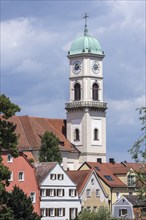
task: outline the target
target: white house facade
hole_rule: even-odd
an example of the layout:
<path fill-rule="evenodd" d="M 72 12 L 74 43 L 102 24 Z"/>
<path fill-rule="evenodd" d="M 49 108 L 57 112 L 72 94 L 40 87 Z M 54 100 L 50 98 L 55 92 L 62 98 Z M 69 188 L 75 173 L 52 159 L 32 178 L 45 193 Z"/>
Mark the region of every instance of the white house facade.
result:
<path fill-rule="evenodd" d="M 75 218 L 80 211 L 81 209 L 81 203 L 77 193 L 76 186 L 71 180 L 60 166 L 59 164 L 55 163 L 42 163 L 36 165 L 36 173 L 39 184 L 40 190 L 40 208 L 41 212 L 42 220 L 71 220 Z"/>

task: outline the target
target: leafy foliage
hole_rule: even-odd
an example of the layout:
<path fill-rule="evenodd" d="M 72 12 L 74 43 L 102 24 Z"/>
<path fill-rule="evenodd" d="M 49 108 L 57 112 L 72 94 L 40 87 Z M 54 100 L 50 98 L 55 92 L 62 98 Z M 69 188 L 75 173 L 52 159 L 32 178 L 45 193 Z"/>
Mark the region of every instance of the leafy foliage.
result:
<path fill-rule="evenodd" d="M 62 161 L 62 159 L 59 147 L 59 139 L 51 132 L 46 131 L 43 137 L 42 138 L 41 142 L 41 146 L 39 154 L 39 161 L 42 162 L 57 162 L 61 163 Z"/>
<path fill-rule="evenodd" d="M 136 110 L 140 111 L 139 112 L 139 119 L 141 122 L 142 126 L 141 128 L 142 134 L 135 142 L 129 151 L 132 157 L 132 159 L 133 159 L 137 162 L 146 162 L 146 107 L 142 107 Z"/>
<path fill-rule="evenodd" d="M 4 219 L 9 220 L 13 219 L 13 216 L 11 208 L 7 207 L 7 203 L 9 195 L 6 191 L 5 188 L 5 187 L 9 185 L 9 181 L 10 173 L 9 169 L 5 166 L 3 165 L 2 160 L 1 153 L 2 155 L 2 150 L 8 150 L 14 158 L 18 156 L 17 144 L 18 138 L 16 134 L 15 133 L 16 125 L 15 125 L 11 122 L 7 121 L 11 116 L 15 115 L 16 112 L 21 110 L 20 109 L 17 105 L 16 105 L 11 102 L 9 98 L 4 95 L 0 95 L 0 121 L 0 219 L 6 220 Z"/>
<path fill-rule="evenodd" d="M 87 209 L 83 209 L 80 213 L 76 219 L 77 220 L 86 220 L 84 219 L 89 220 L 116 220 L 116 218 L 112 217 L 110 211 L 105 207 L 101 207 L 96 211 L 88 211 Z"/>
<path fill-rule="evenodd" d="M 0 125 L 0 220 L 17 220 L 17 219 L 21 220 L 25 219 L 26 220 L 40 220 L 36 213 L 33 212 L 33 208 L 32 204 L 31 199 L 26 196 L 18 187 L 14 187 L 12 193 L 7 192 L 5 188 L 5 187 L 9 185 L 9 181 L 10 173 L 9 169 L 5 166 L 3 164 L 1 155 L 3 150 L 7 150 L 13 157 L 17 157 L 18 155 L 18 151 L 17 147 L 18 141 L 18 137 L 15 133 L 16 125 L 9 121 L 7 120 L 11 117 L 15 115 L 15 113 L 20 111 L 20 108 L 18 106 L 11 102 L 9 98 L 4 95 L 0 95 L 0 118 L 1 116 Z"/>
<path fill-rule="evenodd" d="M 9 98 L 4 95 L 1 95 L 0 98 L 0 114 L 2 114 L 1 117 L 2 117 L 0 121 L 0 163 L 2 160 L 1 155 L 2 149 L 9 150 L 13 157 L 17 157 L 18 155 L 18 151 L 16 145 L 17 147 L 18 142 L 18 138 L 16 134 L 15 133 L 16 125 L 11 122 L 7 121 L 11 116 L 15 115 L 15 113 L 20 111 L 20 109 L 18 106 L 11 102 Z"/>
<path fill-rule="evenodd" d="M 14 219 L 25 220 L 40 220 L 40 217 L 34 212 L 33 211 L 33 207 L 31 199 L 25 194 L 24 193 L 19 187 L 15 186 L 12 192 L 9 194 L 8 207 L 10 207 L 13 212 L 14 218 Z"/>
<path fill-rule="evenodd" d="M 136 184 L 140 198 L 145 200 L 146 203 L 146 107 L 142 107 L 136 110 L 140 111 L 139 112 L 139 119 L 141 122 L 142 126 L 141 128 L 142 134 L 135 142 L 129 151 L 131 155 L 132 159 L 134 159 L 136 163 L 141 163 L 141 168 L 139 171 L 135 171 L 136 179 Z"/>

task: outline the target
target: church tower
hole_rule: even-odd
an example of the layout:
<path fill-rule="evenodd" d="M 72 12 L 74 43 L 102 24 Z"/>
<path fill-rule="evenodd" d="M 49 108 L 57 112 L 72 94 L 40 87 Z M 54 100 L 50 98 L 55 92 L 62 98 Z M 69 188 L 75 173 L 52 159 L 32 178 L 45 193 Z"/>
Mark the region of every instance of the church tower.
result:
<path fill-rule="evenodd" d="M 81 152 L 80 154 L 79 163 L 83 163 L 85 161 L 95 162 L 99 161 L 106 162 L 106 114 L 107 104 L 103 100 L 103 59 L 105 55 L 101 49 L 99 42 L 94 38 L 88 35 L 87 22 L 87 14 L 84 15 L 85 20 L 84 35 L 75 39 L 72 43 L 68 56 L 70 69 L 70 75 L 69 79 L 70 83 L 70 99 L 69 103 L 66 103 L 67 121 L 67 138 L 71 143 L 75 145 L 77 149 Z"/>

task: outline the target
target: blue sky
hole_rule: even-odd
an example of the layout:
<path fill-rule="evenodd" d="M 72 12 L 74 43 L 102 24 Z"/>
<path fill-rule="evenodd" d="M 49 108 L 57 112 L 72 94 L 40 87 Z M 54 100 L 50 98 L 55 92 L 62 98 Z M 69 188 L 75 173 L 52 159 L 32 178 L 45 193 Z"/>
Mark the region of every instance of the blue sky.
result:
<path fill-rule="evenodd" d="M 21 107 L 20 115 L 25 115 L 52 118 L 66 118 L 65 109 L 65 103 L 69 101 L 69 65 L 67 57 L 67 53 L 70 48 L 71 43 L 76 36 L 83 35 L 84 23 L 83 17 L 85 12 L 89 15 L 88 24 L 88 30 L 90 35 L 98 39 L 105 54 L 104 63 L 104 101 L 108 103 L 107 118 L 107 157 L 114 157 L 117 162 L 126 160 L 130 161 L 131 157 L 127 151 L 134 142 L 141 134 L 140 125 L 136 108 L 145 105 L 145 13 L 145 1 L 141 0 L 134 1 L 130 0 L 124 1 L 117 0 L 111 1 L 45 1 L 41 0 L 36 1 L 14 0 L 8 1 L 1 0 L 1 92 L 9 96 L 12 101 Z"/>

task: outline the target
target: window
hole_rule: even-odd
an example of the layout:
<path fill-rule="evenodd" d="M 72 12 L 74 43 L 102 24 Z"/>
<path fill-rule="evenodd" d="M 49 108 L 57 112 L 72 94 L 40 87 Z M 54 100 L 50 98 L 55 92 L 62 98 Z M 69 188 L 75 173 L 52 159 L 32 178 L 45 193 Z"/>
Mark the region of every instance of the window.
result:
<path fill-rule="evenodd" d="M 97 206 L 94 206 L 93 209 L 94 212 L 98 211 L 97 210 Z"/>
<path fill-rule="evenodd" d="M 89 206 L 87 206 L 87 210 L 90 211 L 91 211 L 91 207 Z"/>
<path fill-rule="evenodd" d="M 95 101 L 99 100 L 98 93 L 99 87 L 97 83 L 94 83 L 92 87 L 92 96 L 93 100 L 97 100 Z"/>
<path fill-rule="evenodd" d="M 46 196 L 50 196 L 51 197 L 55 196 L 55 189 L 46 189 Z"/>
<path fill-rule="evenodd" d="M 79 141 L 80 140 L 79 129 L 75 129 L 74 138 L 75 141 Z"/>
<path fill-rule="evenodd" d="M 64 189 L 57 189 L 57 196 L 61 197 L 64 196 Z"/>
<path fill-rule="evenodd" d="M 13 172 L 10 171 L 10 175 L 8 180 L 11 181 L 13 181 Z"/>
<path fill-rule="evenodd" d="M 76 190 L 74 189 L 69 189 L 69 196 L 74 197 L 76 196 Z"/>
<path fill-rule="evenodd" d="M 58 174 L 58 180 L 63 180 L 64 178 L 63 174 Z"/>
<path fill-rule="evenodd" d="M 96 197 L 99 197 L 100 195 L 100 189 L 96 189 Z"/>
<path fill-rule="evenodd" d="M 127 177 L 128 183 L 129 188 L 130 187 L 134 187 L 135 185 L 135 176 L 133 175 L 128 175 L 128 179 Z"/>
<path fill-rule="evenodd" d="M 65 208 L 58 208 L 57 211 L 57 216 L 62 217 L 60 216 L 65 216 Z"/>
<path fill-rule="evenodd" d="M 42 196 L 46 196 L 46 189 L 41 189 L 40 194 Z"/>
<path fill-rule="evenodd" d="M 46 209 L 42 208 L 41 208 L 41 216 L 44 217 L 46 216 Z"/>
<path fill-rule="evenodd" d="M 76 218 L 78 210 L 77 208 L 70 208 L 70 219 L 72 220 Z"/>
<path fill-rule="evenodd" d="M 50 178 L 51 180 L 55 180 L 56 178 L 56 174 L 50 174 Z"/>
<path fill-rule="evenodd" d="M 7 157 L 7 162 L 13 162 L 13 158 L 11 154 L 8 154 Z"/>
<path fill-rule="evenodd" d="M 25 172 L 21 171 L 19 173 L 19 181 L 24 181 L 24 173 Z"/>
<path fill-rule="evenodd" d="M 117 192 L 116 193 L 117 201 L 120 197 L 120 193 L 118 192 Z"/>
<path fill-rule="evenodd" d="M 105 178 L 109 181 L 114 181 L 112 177 L 108 175 L 104 175 Z"/>
<path fill-rule="evenodd" d="M 126 216 L 127 214 L 127 209 L 120 209 L 119 212 L 119 216 Z"/>
<path fill-rule="evenodd" d="M 87 197 L 91 197 L 91 190 L 89 189 L 86 190 L 86 195 Z"/>
<path fill-rule="evenodd" d="M 52 215 L 52 217 L 55 216 L 55 209 L 53 208 L 49 208 L 48 212 L 49 211 L 49 213 L 47 214 L 50 214 L 46 216 L 49 216 L 51 217 Z"/>
<path fill-rule="evenodd" d="M 94 185 L 94 181 L 95 182 L 93 177 L 91 180 L 91 184 Z"/>
<path fill-rule="evenodd" d="M 32 203 L 35 203 L 36 201 L 36 193 L 35 192 L 31 192 L 30 195 L 30 197 L 32 201 Z"/>
<path fill-rule="evenodd" d="M 95 129 L 94 130 L 94 140 L 99 140 L 99 133 L 97 128 Z"/>
<path fill-rule="evenodd" d="M 78 84 L 77 82 L 74 86 L 74 100 L 76 101 L 81 99 L 81 90 L 79 82 Z"/>

